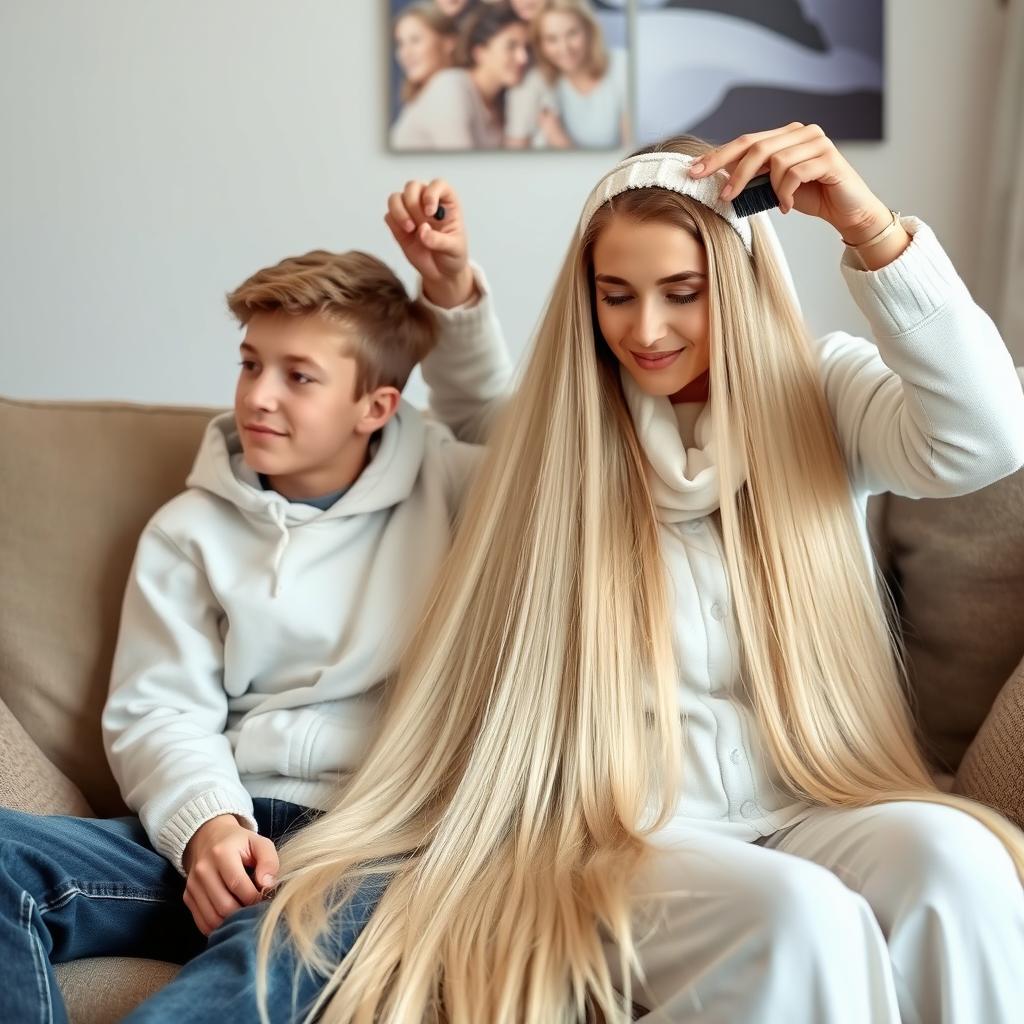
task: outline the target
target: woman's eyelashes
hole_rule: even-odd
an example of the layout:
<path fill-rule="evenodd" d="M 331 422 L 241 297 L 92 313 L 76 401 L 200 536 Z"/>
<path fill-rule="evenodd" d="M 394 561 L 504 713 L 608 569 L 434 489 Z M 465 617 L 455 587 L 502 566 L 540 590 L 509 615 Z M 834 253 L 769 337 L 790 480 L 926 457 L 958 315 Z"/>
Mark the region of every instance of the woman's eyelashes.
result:
<path fill-rule="evenodd" d="M 699 297 L 699 293 L 689 293 L 687 294 L 670 294 L 665 296 L 667 301 L 677 304 L 685 304 L 693 302 Z M 627 295 L 603 295 L 601 301 L 610 306 L 617 306 L 632 300 L 633 296 Z"/>

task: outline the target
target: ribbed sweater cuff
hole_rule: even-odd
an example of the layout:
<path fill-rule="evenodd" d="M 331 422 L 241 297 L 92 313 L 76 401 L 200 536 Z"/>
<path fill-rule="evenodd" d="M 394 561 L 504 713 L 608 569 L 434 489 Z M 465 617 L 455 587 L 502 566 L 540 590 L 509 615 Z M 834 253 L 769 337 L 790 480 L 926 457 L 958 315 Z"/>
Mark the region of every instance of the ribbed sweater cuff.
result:
<path fill-rule="evenodd" d="M 481 267 L 471 260 L 470 264 L 480 296 L 474 301 L 450 308 L 439 307 L 431 302 L 424 296 L 421 282 L 419 290 L 419 300 L 434 313 L 442 325 L 441 338 L 446 345 L 453 343 L 461 349 L 468 342 L 477 341 L 480 336 L 480 324 L 495 316 L 491 291 L 485 275 Z"/>
<path fill-rule="evenodd" d="M 186 875 L 182 860 L 187 844 L 202 825 L 213 818 L 227 814 L 238 815 L 253 832 L 258 831 L 258 826 L 253 814 L 252 800 L 246 791 L 235 792 L 224 789 L 212 789 L 188 801 L 160 828 L 155 845 L 158 852 L 168 859 L 182 875 Z"/>
<path fill-rule="evenodd" d="M 876 336 L 895 336 L 914 329 L 936 311 L 954 299 L 970 299 L 966 287 L 932 230 L 915 216 L 901 217 L 902 225 L 912 237 L 911 243 L 903 253 L 887 266 L 871 271 L 863 269 L 855 252 L 844 250 L 841 262 L 841 270 L 854 299 L 869 321 Z"/>

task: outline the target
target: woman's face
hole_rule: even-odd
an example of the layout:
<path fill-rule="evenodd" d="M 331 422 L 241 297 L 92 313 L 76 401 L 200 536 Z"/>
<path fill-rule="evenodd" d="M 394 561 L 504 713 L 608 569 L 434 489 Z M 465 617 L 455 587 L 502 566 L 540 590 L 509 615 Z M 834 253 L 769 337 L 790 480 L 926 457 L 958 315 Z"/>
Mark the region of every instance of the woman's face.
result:
<path fill-rule="evenodd" d="M 435 31 L 416 15 L 410 15 L 399 20 L 395 27 L 396 59 L 407 80 L 414 85 L 420 85 L 429 79 L 436 71 L 451 65 L 454 41 Z"/>
<path fill-rule="evenodd" d="M 511 0 L 510 4 L 513 10 L 518 17 L 527 22 L 531 21 L 539 12 L 544 5 L 545 0 Z"/>
<path fill-rule="evenodd" d="M 464 11 L 470 0 L 435 0 L 437 6 L 443 14 L 450 18 L 454 18 Z"/>
<path fill-rule="evenodd" d="M 704 249 L 688 231 L 658 220 L 641 223 L 624 216 L 613 216 L 594 243 L 593 258 L 599 328 L 614 354 L 646 394 L 672 396 L 709 369 L 709 333 L 707 265 Z"/>
<path fill-rule="evenodd" d="M 581 18 L 572 12 L 552 11 L 543 16 L 540 23 L 539 42 L 541 53 L 561 74 L 573 74 L 582 67 L 587 55 L 588 41 L 586 29 Z"/>
<path fill-rule="evenodd" d="M 484 72 L 502 88 L 508 88 L 519 84 L 522 80 L 529 62 L 528 41 L 528 29 L 524 23 L 515 23 L 507 26 L 490 38 L 486 43 L 476 47 L 473 52 L 475 66 Z"/>

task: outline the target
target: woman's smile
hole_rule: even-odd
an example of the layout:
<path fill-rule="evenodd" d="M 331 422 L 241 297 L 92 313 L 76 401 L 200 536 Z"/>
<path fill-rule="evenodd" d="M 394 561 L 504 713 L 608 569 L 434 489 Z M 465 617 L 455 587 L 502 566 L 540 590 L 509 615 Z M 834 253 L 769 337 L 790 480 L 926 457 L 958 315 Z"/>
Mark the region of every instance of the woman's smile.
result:
<path fill-rule="evenodd" d="M 643 353 L 632 351 L 631 354 L 639 367 L 646 370 L 658 370 L 671 366 L 685 350 L 685 346 L 677 350 L 671 350 Z"/>

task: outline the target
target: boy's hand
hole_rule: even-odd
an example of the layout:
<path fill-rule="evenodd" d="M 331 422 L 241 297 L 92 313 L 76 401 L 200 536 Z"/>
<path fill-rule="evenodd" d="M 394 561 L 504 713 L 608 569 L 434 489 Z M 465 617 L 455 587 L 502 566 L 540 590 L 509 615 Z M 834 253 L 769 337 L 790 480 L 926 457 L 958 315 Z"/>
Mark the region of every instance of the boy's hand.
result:
<path fill-rule="evenodd" d="M 468 245 L 460 202 L 452 187 L 440 178 L 431 182 L 409 181 L 402 192 L 392 193 L 389 197 L 385 221 L 409 262 L 422 275 L 424 296 L 435 305 L 448 308 L 471 301 L 477 294 L 475 280 L 468 262 Z M 439 206 L 443 206 L 445 213 L 442 220 L 436 220 L 435 214 Z"/>
<path fill-rule="evenodd" d="M 199 828 L 186 846 L 182 862 L 188 875 L 183 899 L 201 932 L 207 936 L 231 914 L 245 906 L 258 902 L 262 895 L 246 872 L 247 867 L 253 868 L 253 877 L 261 889 L 273 884 L 279 869 L 278 855 L 273 842 L 242 825 L 235 816 L 228 814 L 210 819 Z"/>

